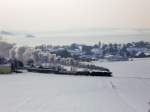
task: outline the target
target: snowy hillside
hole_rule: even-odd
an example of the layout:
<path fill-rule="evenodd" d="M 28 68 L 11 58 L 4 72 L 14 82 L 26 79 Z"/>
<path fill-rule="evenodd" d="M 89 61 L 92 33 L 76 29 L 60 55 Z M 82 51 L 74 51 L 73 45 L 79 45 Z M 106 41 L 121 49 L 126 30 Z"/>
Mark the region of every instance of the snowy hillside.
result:
<path fill-rule="evenodd" d="M 105 66 L 109 66 L 114 73 L 114 77 L 110 78 L 100 77 L 74 76 L 67 76 L 32 73 L 28 73 L 9 75 L 0 75 L 0 112 L 147 112 L 150 108 L 148 104 L 150 100 L 150 69 L 146 68 L 150 65 L 150 61 L 146 60 L 147 61 L 141 60 L 143 61 L 123 62 L 105 63 Z M 134 77 L 128 77 L 133 75 L 133 73 Z M 149 76 L 149 78 L 145 78 Z M 144 72 L 140 71 L 143 70 Z"/>

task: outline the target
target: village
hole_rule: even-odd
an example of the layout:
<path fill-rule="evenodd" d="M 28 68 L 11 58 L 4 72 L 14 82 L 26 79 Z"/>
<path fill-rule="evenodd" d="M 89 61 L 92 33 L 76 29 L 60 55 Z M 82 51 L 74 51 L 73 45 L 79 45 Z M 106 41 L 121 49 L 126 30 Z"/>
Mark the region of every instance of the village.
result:
<path fill-rule="evenodd" d="M 1 53 L 0 62 L 0 73 L 10 73 L 14 71 L 16 71 L 16 69 L 24 68 L 37 67 L 50 68 L 54 67 L 57 68 L 61 68 L 63 65 L 63 68 L 68 69 L 71 71 L 76 71 L 82 68 L 83 69 L 94 69 L 110 71 L 107 68 L 94 66 L 95 65 L 87 64 L 85 66 L 84 62 L 88 62 L 101 60 L 110 61 L 128 61 L 133 59 L 134 58 L 143 58 L 150 57 L 150 43 L 141 41 L 140 42 L 136 42 L 125 44 L 102 44 L 100 41 L 99 43 L 92 46 L 84 45 L 75 43 L 70 45 L 64 46 L 41 45 L 40 46 L 32 47 L 25 47 L 27 46 L 19 47 L 14 46 L 16 45 L 11 45 L 7 43 L 3 43 L 4 49 L 2 46 L 2 50 L 6 52 Z"/>

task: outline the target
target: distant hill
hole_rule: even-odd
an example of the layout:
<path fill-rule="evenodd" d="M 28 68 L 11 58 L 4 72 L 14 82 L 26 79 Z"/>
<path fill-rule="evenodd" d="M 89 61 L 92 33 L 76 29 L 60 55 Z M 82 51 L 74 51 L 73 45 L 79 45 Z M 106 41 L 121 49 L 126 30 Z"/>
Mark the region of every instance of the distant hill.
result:
<path fill-rule="evenodd" d="M 30 38 L 34 38 L 35 36 L 35 35 L 24 32 L 12 32 L 4 30 L 0 31 L 0 39 L 4 36 L 16 36 Z"/>
<path fill-rule="evenodd" d="M 14 35 L 14 33 L 7 31 L 2 30 L 0 33 L 2 35 Z"/>
<path fill-rule="evenodd" d="M 35 36 L 31 34 L 27 34 L 26 37 L 29 38 L 34 38 Z"/>

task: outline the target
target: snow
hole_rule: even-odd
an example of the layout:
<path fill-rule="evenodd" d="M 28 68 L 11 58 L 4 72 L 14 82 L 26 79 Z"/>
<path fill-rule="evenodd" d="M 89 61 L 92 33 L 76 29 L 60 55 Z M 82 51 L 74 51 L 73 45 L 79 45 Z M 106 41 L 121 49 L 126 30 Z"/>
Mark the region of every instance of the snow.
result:
<path fill-rule="evenodd" d="M 150 69 L 146 68 L 150 65 L 149 60 L 135 60 L 137 61 L 127 62 L 100 63 L 99 62 L 95 63 L 106 66 L 109 66 L 113 73 L 114 77 L 101 77 L 79 76 L 68 76 L 49 74 L 31 73 L 25 72 L 27 73 L 8 75 L 0 75 L 0 112 L 146 112 L 150 109 L 150 105 L 147 104 L 150 100 Z M 138 68 L 137 71 L 133 69 Z M 145 71 L 143 75 L 143 71 Z"/>
<path fill-rule="evenodd" d="M 110 69 L 110 71 L 112 71 L 114 76 L 123 77 L 134 77 L 138 78 L 136 77 L 141 78 L 150 78 L 150 58 L 144 58 L 146 59 L 142 58 L 144 59 L 134 59 L 134 61 L 126 61 L 110 62 L 93 62 L 94 64 L 105 67 Z"/>

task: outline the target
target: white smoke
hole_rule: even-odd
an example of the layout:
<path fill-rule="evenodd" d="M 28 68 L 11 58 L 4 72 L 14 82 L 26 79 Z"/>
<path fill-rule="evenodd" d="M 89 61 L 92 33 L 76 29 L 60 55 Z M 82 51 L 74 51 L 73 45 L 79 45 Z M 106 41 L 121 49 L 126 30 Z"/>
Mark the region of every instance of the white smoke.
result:
<path fill-rule="evenodd" d="M 2 41 L 0 41 L 0 56 L 2 56 L 8 58 L 9 56 L 9 50 L 13 48 L 14 44 L 10 44 L 6 42 Z"/>
<path fill-rule="evenodd" d="M 40 49 L 36 49 L 31 47 L 12 47 L 14 48 L 10 49 L 9 53 L 9 57 L 12 59 L 16 59 L 22 62 L 26 65 L 27 64 L 29 60 L 33 60 L 35 65 L 39 65 L 46 60 L 48 61 L 46 62 L 49 62 L 55 59 L 56 55 L 46 52 L 42 52 Z"/>
<path fill-rule="evenodd" d="M 27 48 L 25 52 L 23 54 L 23 63 L 26 64 L 27 64 L 28 60 L 32 59 L 33 61 L 34 59 L 33 55 L 34 49 L 32 48 Z"/>
<path fill-rule="evenodd" d="M 12 59 L 16 59 L 24 63 L 25 64 L 27 64 L 28 60 L 32 59 L 32 60 L 36 61 L 34 56 L 34 52 L 35 52 L 34 48 L 28 47 L 24 47 L 26 46 L 22 47 L 15 47 L 11 49 L 10 49 L 9 53 L 9 57 Z"/>
<path fill-rule="evenodd" d="M 17 47 L 13 47 L 13 48 L 9 50 L 9 58 L 11 59 L 15 59 L 16 57 L 15 58 L 16 54 L 16 50 L 15 52 L 16 48 Z"/>

